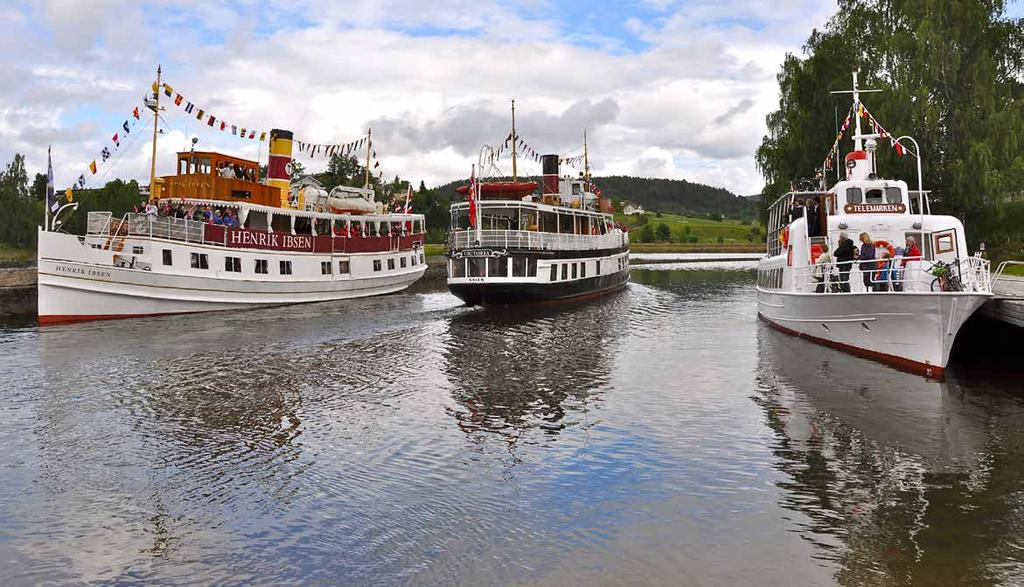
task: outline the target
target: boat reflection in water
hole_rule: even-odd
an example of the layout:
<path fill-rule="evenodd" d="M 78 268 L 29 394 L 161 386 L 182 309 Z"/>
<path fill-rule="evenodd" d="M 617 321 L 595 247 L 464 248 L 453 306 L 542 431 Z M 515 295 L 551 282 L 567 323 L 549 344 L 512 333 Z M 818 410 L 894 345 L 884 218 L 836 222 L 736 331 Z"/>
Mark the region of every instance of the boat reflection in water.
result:
<path fill-rule="evenodd" d="M 599 407 L 612 369 L 612 348 L 620 334 L 625 332 L 629 317 L 623 306 L 629 302 L 620 291 L 601 300 L 580 303 L 531 306 L 470 311 L 449 320 L 444 368 L 453 386 L 452 393 L 460 409 L 452 410 L 460 428 L 469 434 L 496 433 L 513 442 L 530 429 L 541 429 L 553 437 L 564 427 L 579 424 L 587 426 L 589 410 Z"/>
<path fill-rule="evenodd" d="M 1020 399 L 983 385 L 957 379 L 954 369 L 945 382 L 931 381 L 809 343 L 762 327 L 759 331 L 759 363 L 755 401 L 761 406 L 774 436 L 771 448 L 776 457 L 783 506 L 807 517 L 794 519 L 802 536 L 820 547 L 821 558 L 836 566 L 835 580 L 848 585 L 910 583 L 933 585 L 999 582 L 1021 577 L 1019 545 L 1024 536 L 1024 515 L 1015 504 L 1024 484 L 1016 473 L 1024 466 L 1024 435 L 1019 424 L 1023 411 Z"/>

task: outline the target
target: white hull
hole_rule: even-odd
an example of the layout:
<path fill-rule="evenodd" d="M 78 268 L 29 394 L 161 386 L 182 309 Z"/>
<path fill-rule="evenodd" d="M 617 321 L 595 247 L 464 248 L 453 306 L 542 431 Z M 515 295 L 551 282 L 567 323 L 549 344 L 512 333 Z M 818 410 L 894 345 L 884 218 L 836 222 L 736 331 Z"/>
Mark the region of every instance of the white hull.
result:
<path fill-rule="evenodd" d="M 758 312 L 761 317 L 781 330 L 831 346 L 931 376 L 941 376 L 946 366 L 957 333 L 962 325 L 992 295 L 987 293 L 953 292 L 890 292 L 834 294 L 799 293 L 765 290 L 758 287 Z"/>
<path fill-rule="evenodd" d="M 422 276 L 426 269 L 424 263 L 374 273 L 371 265 L 375 259 L 381 264 L 389 259 L 421 253 L 399 252 L 369 253 L 344 256 L 352 265 L 352 273 L 348 275 L 301 274 L 302 265 L 296 255 L 263 251 L 221 251 L 225 254 L 242 255 L 246 264 L 253 258 L 289 259 L 294 260 L 296 276 L 260 276 L 209 270 L 176 269 L 172 272 L 159 265 L 152 265 L 150 270 L 117 267 L 111 261 L 112 251 L 92 248 L 72 235 L 40 231 L 38 269 L 38 310 L 40 324 L 251 308 L 265 306 L 327 301 L 386 294 L 403 290 Z M 184 258 L 193 250 L 201 250 L 187 244 L 152 241 L 153 248 L 172 248 Z M 302 264 L 313 265 L 318 274 L 320 261 L 333 259 L 330 255 L 309 256 Z M 218 250 L 207 247 L 203 249 L 210 256 L 211 266 L 215 266 Z"/>

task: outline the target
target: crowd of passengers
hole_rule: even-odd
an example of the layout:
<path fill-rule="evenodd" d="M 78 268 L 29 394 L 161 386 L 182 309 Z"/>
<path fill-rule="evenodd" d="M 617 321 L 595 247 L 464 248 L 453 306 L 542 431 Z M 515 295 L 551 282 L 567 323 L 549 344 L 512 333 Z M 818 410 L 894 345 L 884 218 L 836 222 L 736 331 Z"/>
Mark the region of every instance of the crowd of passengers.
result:
<path fill-rule="evenodd" d="M 872 292 L 903 291 L 903 276 L 907 262 L 921 260 L 921 251 L 914 237 L 908 236 L 905 241 L 905 247 L 896 247 L 891 252 L 889 246 L 878 247 L 867 231 L 859 234 L 861 245 L 859 250 L 846 232 L 840 232 L 837 245 L 833 255 L 829 250 L 828 244 L 823 244 L 821 252 L 814 262 L 813 276 L 817 284 L 815 291 L 821 293 L 828 291 L 850 292 L 849 275 L 856 261 L 861 272 L 865 291 Z M 836 273 L 831 270 L 834 265 Z"/>
<path fill-rule="evenodd" d="M 144 200 L 132 210 L 138 214 L 144 214 L 153 218 L 158 217 L 184 219 L 211 224 L 232 227 L 240 227 L 241 223 L 235 209 L 194 204 L 186 207 L 183 203 L 175 206 L 168 202 L 160 206 L 148 201 Z"/>
<path fill-rule="evenodd" d="M 187 206 L 183 204 L 173 205 L 167 201 L 159 206 L 144 199 L 139 205 L 132 208 L 135 214 L 144 214 L 154 219 L 159 217 L 183 219 L 210 224 L 236 228 L 242 227 L 237 211 L 233 208 L 194 204 Z M 343 237 L 388 236 L 405 236 L 412 231 L 411 222 L 393 222 L 385 224 L 385 228 L 379 235 L 364 227 L 362 222 L 336 222 L 332 232 L 334 236 Z M 311 234 L 311 220 L 307 218 L 295 218 L 295 232 L 302 234 Z M 327 234 L 328 230 L 325 225 L 317 229 L 317 234 Z"/>

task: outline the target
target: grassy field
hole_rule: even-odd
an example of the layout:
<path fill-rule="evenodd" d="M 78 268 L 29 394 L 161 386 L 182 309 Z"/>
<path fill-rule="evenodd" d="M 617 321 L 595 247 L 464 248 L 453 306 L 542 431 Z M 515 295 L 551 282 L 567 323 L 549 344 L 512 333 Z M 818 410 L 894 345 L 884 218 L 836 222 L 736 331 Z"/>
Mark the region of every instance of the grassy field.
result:
<path fill-rule="evenodd" d="M 1008 265 L 1004 270 L 1004 274 L 1007 275 L 1020 276 L 1024 277 L 1024 266 L 1018 265 Z M 994 263 L 993 266 L 993 272 L 995 267 L 999 265 Z"/>
<path fill-rule="evenodd" d="M 18 263 L 34 261 L 36 257 L 36 253 L 34 249 L 11 248 L 4 245 L 0 244 L 0 262 L 16 262 Z"/>
<path fill-rule="evenodd" d="M 727 220 L 717 221 L 708 219 L 687 217 L 674 214 L 665 213 L 659 218 L 652 213 L 646 213 L 647 222 L 655 232 L 659 224 L 664 224 L 669 228 L 671 235 L 670 243 L 693 245 L 719 244 L 754 245 L 763 248 L 764 238 L 763 228 L 758 225 L 744 224 L 736 220 Z M 643 229 L 642 221 L 639 216 L 626 216 L 622 214 L 615 214 L 615 221 L 631 227 L 631 242 L 636 243 L 641 242 Z M 657 236 L 654 242 L 658 242 Z"/>

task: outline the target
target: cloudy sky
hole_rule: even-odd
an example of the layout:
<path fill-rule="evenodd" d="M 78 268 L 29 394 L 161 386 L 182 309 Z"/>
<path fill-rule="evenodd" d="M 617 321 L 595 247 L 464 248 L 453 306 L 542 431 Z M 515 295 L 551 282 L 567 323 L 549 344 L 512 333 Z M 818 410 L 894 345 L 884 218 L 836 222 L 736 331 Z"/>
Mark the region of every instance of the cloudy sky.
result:
<path fill-rule="evenodd" d="M 432 185 L 467 176 L 482 143 L 498 144 L 508 132 L 510 99 L 516 99 L 519 135 L 539 151 L 572 155 L 581 152 L 583 128 L 589 131 L 594 173 L 683 178 L 723 186 L 737 193 L 757 193 L 762 185 L 752 159 L 764 131 L 764 118 L 777 102 L 775 75 L 786 51 L 797 51 L 813 27 L 821 27 L 835 9 L 835 0 L 566 0 L 433 0 L 204 0 L 195 2 L 163 0 L 32 0 L 0 5 L 0 161 L 8 161 L 15 151 L 27 155 L 30 174 L 45 168 L 45 147 L 52 145 L 58 186 L 70 183 L 84 171 L 93 186 L 115 177 L 148 179 L 150 139 L 140 123 L 93 177 L 86 170 L 141 99 L 162 63 L 166 81 L 187 100 L 236 126 L 292 129 L 297 139 L 313 143 L 342 143 L 357 139 L 371 126 L 385 176 L 397 175 Z M 259 145 L 208 128 L 169 103 L 162 126 L 158 173 L 172 173 L 174 151 L 185 149 L 191 135 L 199 136 L 199 146 L 256 158 Z M 310 170 L 324 168 L 325 161 L 301 158 Z M 525 172 L 538 173 L 537 164 L 527 162 Z M 1023 12 L 1019 2 L 1010 11 Z"/>

